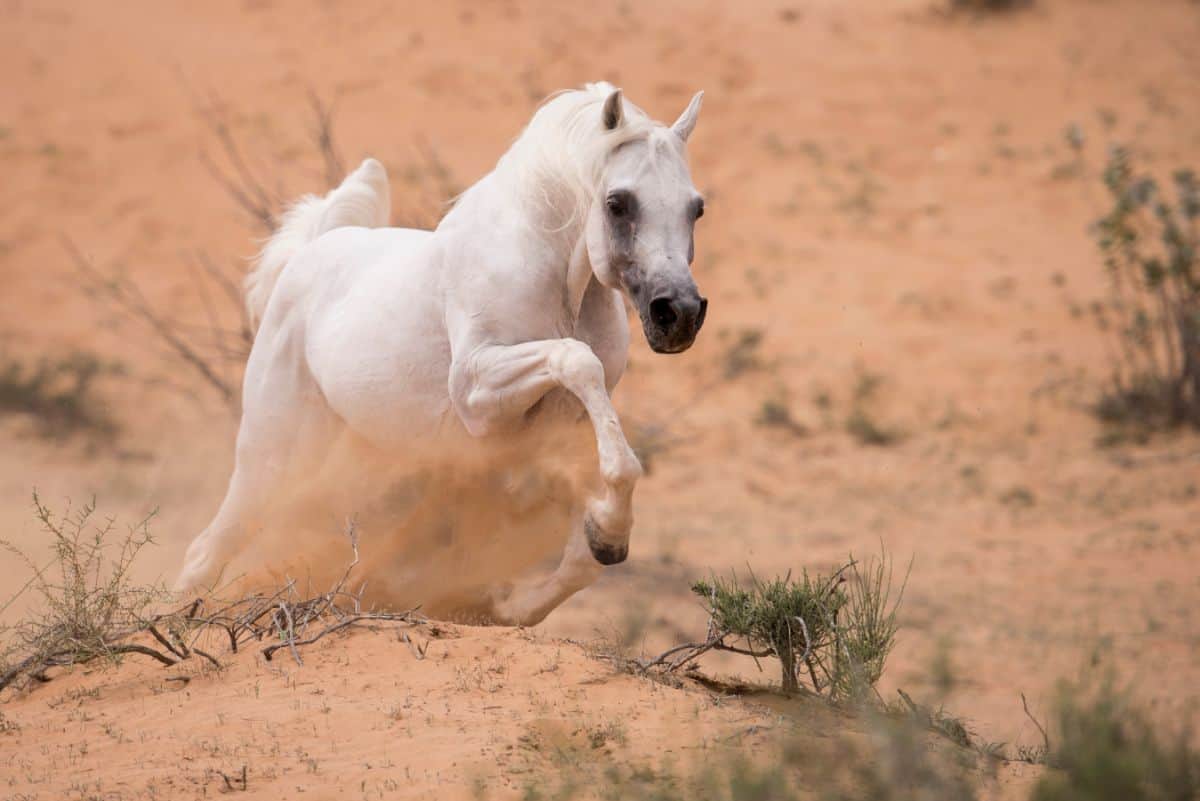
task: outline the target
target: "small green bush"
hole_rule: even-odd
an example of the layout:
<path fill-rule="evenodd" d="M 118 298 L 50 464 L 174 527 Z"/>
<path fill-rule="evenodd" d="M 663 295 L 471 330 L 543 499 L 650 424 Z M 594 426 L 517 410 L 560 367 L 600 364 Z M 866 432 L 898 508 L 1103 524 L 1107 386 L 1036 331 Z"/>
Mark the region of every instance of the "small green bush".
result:
<path fill-rule="evenodd" d="M 1187 425 L 1200 428 L 1200 181 L 1192 170 L 1180 169 L 1172 174 L 1173 197 L 1152 176 L 1136 174 L 1129 150 L 1114 147 L 1102 175 L 1113 207 L 1097 222 L 1094 231 L 1110 281 L 1109 297 L 1092 307 L 1097 324 L 1110 340 L 1110 379 L 1093 410 L 1099 419 L 1113 429 L 1102 440 L 1110 444 L 1125 438 L 1143 439 L 1152 431 Z"/>
<path fill-rule="evenodd" d="M 897 612 L 903 593 L 903 583 L 893 599 L 892 564 L 887 553 L 863 563 L 853 561 L 829 576 L 812 576 L 805 570 L 797 581 L 790 574 L 768 581 L 752 576 L 745 586 L 735 576 L 729 579 L 713 578 L 696 582 L 691 589 L 710 606 L 710 643 L 717 642 L 714 647 L 759 657 L 772 656 L 780 661 L 782 690 L 789 693 L 799 690 L 802 671 L 806 671 L 812 690 L 838 700 L 862 696 L 878 682 L 898 631 Z M 726 638 L 741 638 L 747 647 L 733 646 Z"/>
<path fill-rule="evenodd" d="M 775 656 L 781 663 L 783 691 L 792 693 L 799 688 L 798 675 L 803 665 L 814 665 L 836 646 L 834 635 L 835 621 L 848 602 L 848 596 L 841 590 L 838 578 L 812 577 L 805 571 L 799 581 L 793 581 L 790 575 L 765 582 L 752 576 L 749 586 L 743 587 L 736 578 L 703 580 L 696 582 L 691 589 L 708 602 L 712 628 L 747 641 L 747 650 L 757 656 Z M 811 679 L 816 686 L 818 681 L 814 672 Z"/>
<path fill-rule="evenodd" d="M 1033 5 L 1033 0 L 950 0 L 950 6 L 952 10 L 982 12 L 989 12 L 1008 11 Z"/>
<path fill-rule="evenodd" d="M 1143 710 L 1131 703 L 1128 694 L 1117 691 L 1113 679 L 1107 678 L 1094 692 L 1079 684 L 1062 684 L 1057 707 L 1057 741 L 1053 742 L 1047 760 L 1052 769 L 1041 778 L 1031 796 L 1031 801 L 1192 801 L 1200 797 L 1200 754 L 1192 744 L 1189 730 L 1169 734 Z"/>

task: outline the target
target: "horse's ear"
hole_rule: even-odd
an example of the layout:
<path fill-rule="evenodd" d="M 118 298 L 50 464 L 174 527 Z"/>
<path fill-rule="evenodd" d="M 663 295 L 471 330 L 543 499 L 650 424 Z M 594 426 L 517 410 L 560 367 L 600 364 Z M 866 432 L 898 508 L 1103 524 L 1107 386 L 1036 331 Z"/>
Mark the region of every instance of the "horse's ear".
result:
<path fill-rule="evenodd" d="M 694 96 L 687 107 L 672 126 L 672 129 L 685 143 L 695 127 L 701 106 L 704 92 L 699 90 Z"/>
<path fill-rule="evenodd" d="M 614 130 L 622 124 L 624 118 L 622 98 L 622 91 L 616 88 L 606 99 L 603 106 L 602 115 L 603 125 L 606 130 Z"/>

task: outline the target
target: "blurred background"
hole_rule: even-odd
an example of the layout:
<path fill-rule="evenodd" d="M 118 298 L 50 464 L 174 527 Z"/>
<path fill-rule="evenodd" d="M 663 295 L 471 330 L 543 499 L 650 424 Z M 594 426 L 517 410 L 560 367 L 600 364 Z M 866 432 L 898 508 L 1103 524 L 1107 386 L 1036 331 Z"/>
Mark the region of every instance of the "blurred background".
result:
<path fill-rule="evenodd" d="M 283 202 L 322 189 L 366 154 L 380 158 L 392 174 L 396 224 L 433 226 L 448 199 L 488 171 L 547 93 L 607 79 L 655 118 L 672 121 L 698 88 L 707 96 L 690 149 L 694 179 L 709 201 L 697 234 L 696 277 L 711 305 L 698 345 L 680 357 L 655 357 L 635 335 L 630 368 L 615 399 L 649 474 L 638 488 L 632 558 L 553 614 L 543 630 L 573 637 L 609 636 L 648 650 L 703 634 L 706 613 L 687 587 L 710 573 L 823 570 L 885 546 L 908 576 L 900 637 L 882 687 L 943 699 L 989 741 L 1036 740 L 1019 695 L 1044 703 L 1056 682 L 1102 652 L 1158 715 L 1193 722 L 1200 677 L 1200 450 L 1196 340 L 1187 340 L 1199 294 L 1188 273 L 1200 203 L 1182 170 L 1200 163 L 1200 4 L 1186 0 L 680 2 L 592 4 L 524 2 L 35 2 L 3 0 L 0 21 L 0 536 L 36 554 L 43 541 L 30 499 L 33 488 L 55 509 L 97 498 L 101 513 L 132 522 L 156 508 L 157 549 L 141 569 L 172 579 L 184 546 L 215 512 L 231 467 L 241 364 L 247 349 L 235 288 Z M 0 587 L 17 589 L 27 568 L 0 552 Z M 754 663 L 729 660 L 722 669 L 757 676 Z"/>

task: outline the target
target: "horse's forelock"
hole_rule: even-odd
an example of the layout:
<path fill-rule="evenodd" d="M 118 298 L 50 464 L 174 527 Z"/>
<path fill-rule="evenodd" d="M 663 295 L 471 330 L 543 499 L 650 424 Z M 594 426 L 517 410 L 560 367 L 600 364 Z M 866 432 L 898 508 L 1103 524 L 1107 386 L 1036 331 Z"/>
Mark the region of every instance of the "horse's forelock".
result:
<path fill-rule="evenodd" d="M 513 176 L 519 187 L 540 205 L 544 205 L 547 198 L 561 198 L 570 202 L 574 207 L 562 210 L 569 221 L 576 218 L 595 195 L 607 159 L 617 148 L 634 141 L 644 140 L 665 127 L 649 118 L 642 109 L 625 99 L 623 123 L 610 131 L 602 125 L 600 116 L 604 101 L 616 89 L 609 83 L 599 82 L 586 85 L 583 89 L 563 91 L 549 97 L 537 111 L 524 130 L 499 162 Z"/>

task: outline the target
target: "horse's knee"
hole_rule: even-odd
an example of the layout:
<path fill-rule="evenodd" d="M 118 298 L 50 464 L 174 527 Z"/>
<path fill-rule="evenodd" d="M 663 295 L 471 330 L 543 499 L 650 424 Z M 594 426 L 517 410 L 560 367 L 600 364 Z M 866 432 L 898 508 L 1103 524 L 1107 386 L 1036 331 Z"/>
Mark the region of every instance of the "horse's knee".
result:
<path fill-rule="evenodd" d="M 577 393 L 592 387 L 604 387 L 604 368 L 599 358 L 591 348 L 583 342 L 572 338 L 566 338 L 559 341 L 558 346 L 548 359 L 548 365 L 552 374 L 559 383 Z"/>
<path fill-rule="evenodd" d="M 450 397 L 454 410 L 469 434 L 474 437 L 485 437 L 504 430 L 513 424 L 514 411 L 505 401 L 505 393 L 486 384 L 477 383 L 468 368 L 455 366 L 452 370 L 450 384 Z"/>
<path fill-rule="evenodd" d="M 456 411 L 468 433 L 475 437 L 484 437 L 490 435 L 499 425 L 499 406 L 492 392 L 478 388 L 469 392 L 460 404 L 456 404 Z"/>

